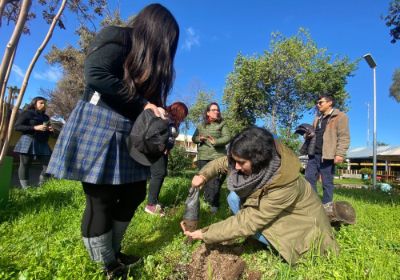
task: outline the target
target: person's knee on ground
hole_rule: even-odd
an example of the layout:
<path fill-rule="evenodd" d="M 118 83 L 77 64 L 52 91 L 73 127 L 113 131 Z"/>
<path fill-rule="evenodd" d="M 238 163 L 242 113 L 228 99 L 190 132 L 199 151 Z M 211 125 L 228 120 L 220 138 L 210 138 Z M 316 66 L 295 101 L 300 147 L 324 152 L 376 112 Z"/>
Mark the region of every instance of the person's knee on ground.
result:
<path fill-rule="evenodd" d="M 227 200 L 229 207 L 234 215 L 240 210 L 240 204 L 241 206 L 240 198 L 236 193 L 231 191 L 228 196 L 227 199 Z M 251 237 L 262 243 L 268 246 L 270 245 L 266 238 L 259 232 L 257 232 Z"/>
<path fill-rule="evenodd" d="M 227 199 L 227 200 L 229 207 L 234 215 L 240 210 L 240 206 L 241 204 L 239 196 L 234 192 L 231 191 L 228 196 Z"/>

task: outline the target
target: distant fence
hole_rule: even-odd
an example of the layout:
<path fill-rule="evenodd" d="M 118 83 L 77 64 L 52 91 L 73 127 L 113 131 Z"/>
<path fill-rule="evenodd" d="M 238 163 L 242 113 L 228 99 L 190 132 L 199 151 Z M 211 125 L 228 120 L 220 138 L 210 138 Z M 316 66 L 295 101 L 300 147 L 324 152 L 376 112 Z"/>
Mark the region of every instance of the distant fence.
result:
<path fill-rule="evenodd" d="M 400 172 L 396 171 L 392 171 L 388 172 L 387 171 L 377 170 L 377 180 L 380 181 L 392 182 L 398 184 L 400 183 Z M 338 171 L 339 177 L 344 178 L 349 178 L 362 179 L 362 174 L 358 171 L 360 170 L 355 170 L 339 169 Z"/>

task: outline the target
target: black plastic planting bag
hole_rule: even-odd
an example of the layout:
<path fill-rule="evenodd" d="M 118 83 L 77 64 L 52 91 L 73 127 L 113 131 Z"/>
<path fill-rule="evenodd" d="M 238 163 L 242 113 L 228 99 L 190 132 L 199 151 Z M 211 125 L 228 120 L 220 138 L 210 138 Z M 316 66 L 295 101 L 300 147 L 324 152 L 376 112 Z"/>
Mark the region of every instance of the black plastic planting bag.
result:
<path fill-rule="evenodd" d="M 187 230 L 192 231 L 196 230 L 199 218 L 200 208 L 200 204 L 199 197 L 200 189 L 198 188 L 194 188 L 192 187 L 189 191 L 188 197 L 187 198 L 185 202 L 185 212 L 183 218 L 183 220 L 185 224 Z"/>

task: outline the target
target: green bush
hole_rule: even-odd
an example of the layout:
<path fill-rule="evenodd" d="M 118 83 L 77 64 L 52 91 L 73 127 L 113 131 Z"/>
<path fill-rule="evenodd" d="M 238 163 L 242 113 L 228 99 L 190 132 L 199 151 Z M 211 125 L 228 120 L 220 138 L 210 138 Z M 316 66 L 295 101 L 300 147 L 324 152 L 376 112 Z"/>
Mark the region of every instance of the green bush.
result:
<path fill-rule="evenodd" d="M 358 171 L 362 174 L 364 174 L 371 175 L 373 173 L 372 169 L 368 168 L 364 168 L 366 167 L 362 168 Z"/>
<path fill-rule="evenodd" d="M 172 173 L 170 174 L 175 174 L 184 171 L 184 170 L 192 168 L 192 158 L 189 156 L 184 147 L 180 146 L 175 146 L 171 151 L 169 155 L 168 162 L 168 170 Z"/>

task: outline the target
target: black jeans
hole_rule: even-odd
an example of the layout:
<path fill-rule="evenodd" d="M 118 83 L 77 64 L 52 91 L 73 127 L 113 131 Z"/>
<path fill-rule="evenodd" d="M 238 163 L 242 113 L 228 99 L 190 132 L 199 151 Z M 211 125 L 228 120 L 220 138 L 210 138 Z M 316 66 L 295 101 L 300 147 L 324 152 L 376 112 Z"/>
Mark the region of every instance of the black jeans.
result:
<path fill-rule="evenodd" d="M 83 189 L 85 193 L 86 201 L 86 206 L 83 215 L 81 227 L 83 237 L 94 237 L 99 236 L 111 230 L 113 220 L 125 222 L 129 222 L 132 218 L 136 209 L 145 198 L 146 192 L 146 180 L 138 182 L 120 185 L 99 185 L 82 182 Z"/>
<path fill-rule="evenodd" d="M 206 185 L 204 187 L 204 198 L 207 203 L 214 207 L 219 207 L 220 203 L 219 204 L 220 190 L 222 185 L 226 177 L 226 175 L 220 175 L 215 178 L 208 181 Z M 198 159 L 197 164 L 199 170 L 206 165 L 206 164 L 211 161 L 205 160 L 199 160 Z"/>
<path fill-rule="evenodd" d="M 148 204 L 152 204 L 153 205 L 158 204 L 158 198 L 164 179 L 167 175 L 168 155 L 163 155 L 165 156 L 160 157 L 157 161 L 152 164 L 150 168 L 151 172 L 151 178 L 149 183 Z"/>

